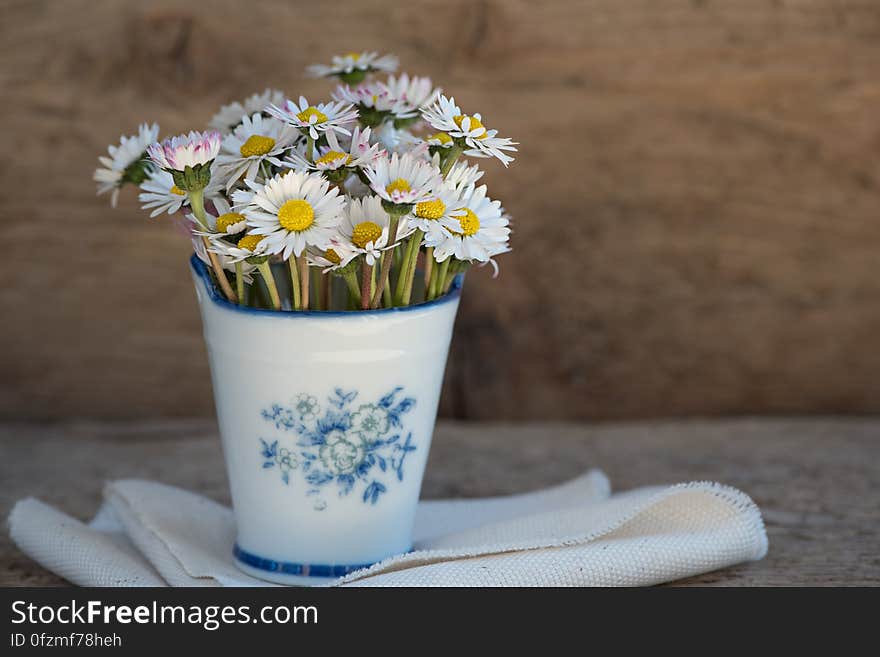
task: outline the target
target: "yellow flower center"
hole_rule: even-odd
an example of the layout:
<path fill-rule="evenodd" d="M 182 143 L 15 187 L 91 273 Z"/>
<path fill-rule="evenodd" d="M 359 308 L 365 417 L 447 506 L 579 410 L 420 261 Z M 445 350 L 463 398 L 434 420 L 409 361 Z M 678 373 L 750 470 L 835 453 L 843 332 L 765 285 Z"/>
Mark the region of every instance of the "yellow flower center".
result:
<path fill-rule="evenodd" d="M 324 255 L 325 259 L 338 266 L 341 262 L 341 258 L 333 248 L 325 250 Z"/>
<path fill-rule="evenodd" d="M 402 178 L 398 178 L 390 183 L 386 186 L 386 192 L 391 196 L 395 191 L 400 192 L 406 192 L 411 190 L 410 183 L 406 180 Z"/>
<path fill-rule="evenodd" d="M 307 201 L 300 199 L 293 199 L 285 202 L 279 210 L 278 215 L 280 225 L 289 231 L 296 232 L 301 232 L 307 230 L 314 222 L 314 211 L 311 205 Z"/>
<path fill-rule="evenodd" d="M 242 237 L 237 244 L 238 248 L 244 249 L 253 252 L 264 238 L 265 236 L 248 234 Z"/>
<path fill-rule="evenodd" d="M 381 236 L 382 230 L 378 224 L 370 221 L 366 221 L 357 224 L 354 228 L 352 234 L 352 242 L 361 249 L 365 248 L 368 243 L 373 242 Z"/>
<path fill-rule="evenodd" d="M 231 212 L 220 215 L 217 219 L 216 226 L 217 232 L 228 232 L 230 227 L 245 220 L 245 217 L 239 213 Z"/>
<path fill-rule="evenodd" d="M 337 151 L 330 151 L 316 160 L 314 163 L 324 165 L 331 165 L 335 164 L 340 160 L 344 160 L 345 165 L 351 164 L 352 158 L 349 154 Z"/>
<path fill-rule="evenodd" d="M 361 53 L 355 52 L 349 52 L 344 55 L 344 56 L 356 61 L 356 60 L 360 59 L 361 55 Z"/>
<path fill-rule="evenodd" d="M 182 196 L 186 196 L 186 192 L 182 190 L 177 186 L 176 185 L 172 185 L 172 186 L 169 193 Z"/>
<path fill-rule="evenodd" d="M 276 143 L 273 138 L 260 135 L 252 135 L 240 146 L 240 153 L 242 157 L 250 157 L 264 155 L 270 152 L 274 147 Z"/>
<path fill-rule="evenodd" d="M 439 199 L 429 201 L 421 202 L 416 205 L 414 213 L 417 217 L 426 219 L 435 220 L 441 218 L 445 212 L 447 206 Z"/>
<path fill-rule="evenodd" d="M 461 208 L 466 213 L 458 218 L 462 231 L 456 234 L 463 236 L 471 236 L 478 232 L 480 225 L 479 219 L 474 212 L 467 208 Z"/>
<path fill-rule="evenodd" d="M 310 123 L 312 117 L 315 117 L 315 123 L 323 123 L 327 121 L 328 117 L 314 106 L 311 106 L 296 115 L 299 120 L 305 123 Z"/>
<path fill-rule="evenodd" d="M 446 133 L 442 132 L 438 132 L 430 136 L 428 140 L 435 140 L 439 142 L 444 145 L 448 144 L 452 142 L 452 138 Z"/>
<path fill-rule="evenodd" d="M 475 117 L 466 115 L 457 115 L 452 118 L 457 125 L 461 130 L 464 119 L 468 118 L 470 120 L 468 132 L 472 132 L 480 128 L 484 128 L 484 132 L 476 138 L 481 139 L 486 138 L 487 134 L 483 125 L 479 119 Z"/>

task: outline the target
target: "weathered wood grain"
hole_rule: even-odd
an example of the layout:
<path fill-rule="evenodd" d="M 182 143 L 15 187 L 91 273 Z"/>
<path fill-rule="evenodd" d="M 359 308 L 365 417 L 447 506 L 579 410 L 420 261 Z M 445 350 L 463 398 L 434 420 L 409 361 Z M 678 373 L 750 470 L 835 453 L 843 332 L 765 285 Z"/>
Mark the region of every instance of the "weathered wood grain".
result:
<path fill-rule="evenodd" d="M 433 75 L 463 106 L 522 143 L 519 161 L 506 172 L 490 164 L 485 180 L 514 216 L 514 253 L 503 259 L 500 281 L 479 270 L 468 278 L 441 411 L 460 418 L 576 418 L 748 413 L 848 413 L 880 410 L 878 331 L 880 304 L 878 196 L 880 4 L 854 0 L 664 0 L 456 0 L 336 0 L 326 3 L 203 1 L 7 0 L 0 7 L 0 120 L 5 130 L 0 162 L 4 235 L 0 418 L 130 417 L 210 415 L 211 397 L 198 317 L 185 265 L 187 246 L 165 220 L 147 221 L 130 194 L 115 212 L 94 195 L 90 174 L 105 145 L 144 120 L 156 118 L 167 134 L 203 124 L 220 103 L 270 85 L 314 97 L 329 93 L 326 83 L 302 78 L 304 65 L 356 47 L 397 51 L 410 71 Z"/>
<path fill-rule="evenodd" d="M 610 424 L 606 425 L 439 423 L 422 489 L 424 497 L 469 497 L 521 492 L 560 482 L 594 466 L 604 469 L 615 490 L 695 480 L 714 480 L 735 486 L 750 494 L 762 510 L 770 541 L 769 555 L 763 560 L 688 579 L 678 584 L 719 586 L 880 585 L 880 489 L 877 484 L 880 458 L 880 420 L 745 420 Z M 224 467 L 213 423 L 200 421 L 108 423 L 81 422 L 55 425 L 0 424 L 0 516 L 5 517 L 15 500 L 32 495 L 84 519 L 94 514 L 104 481 L 126 477 L 148 478 L 188 488 L 228 504 Z M 15 550 L 5 532 L 0 537 L 0 586 L 57 585 L 64 583 Z"/>

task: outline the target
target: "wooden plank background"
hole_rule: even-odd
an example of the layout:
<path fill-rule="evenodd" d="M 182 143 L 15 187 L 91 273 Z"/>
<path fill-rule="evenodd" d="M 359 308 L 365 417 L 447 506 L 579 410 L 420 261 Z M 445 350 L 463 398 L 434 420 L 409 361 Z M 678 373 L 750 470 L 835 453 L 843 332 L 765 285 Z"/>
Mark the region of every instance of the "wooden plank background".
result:
<path fill-rule="evenodd" d="M 198 315 L 186 268 L 187 245 L 164 219 L 149 221 L 129 193 L 114 212 L 95 194 L 90 175 L 105 145 L 143 120 L 157 119 L 165 135 L 204 125 L 219 104 L 271 85 L 313 97 L 329 94 L 328 84 L 303 78 L 303 67 L 338 52 L 365 48 L 397 52 L 408 71 L 434 76 L 469 112 L 481 111 L 489 125 L 522 142 L 519 160 L 507 171 L 491 165 L 485 179 L 514 217 L 514 253 L 502 259 L 502 276 L 493 282 L 485 269 L 469 276 L 442 401 L 444 414 L 466 418 L 594 418 L 747 413 L 859 413 L 880 411 L 878 332 L 880 328 L 880 217 L 878 213 L 880 3 L 863 0 L 450 0 L 442 1 L 340 0 L 318 2 L 203 0 L 199 2 L 90 0 L 4 0 L 0 5 L 0 102 L 3 248 L 0 418 L 208 416 L 212 402 Z"/>

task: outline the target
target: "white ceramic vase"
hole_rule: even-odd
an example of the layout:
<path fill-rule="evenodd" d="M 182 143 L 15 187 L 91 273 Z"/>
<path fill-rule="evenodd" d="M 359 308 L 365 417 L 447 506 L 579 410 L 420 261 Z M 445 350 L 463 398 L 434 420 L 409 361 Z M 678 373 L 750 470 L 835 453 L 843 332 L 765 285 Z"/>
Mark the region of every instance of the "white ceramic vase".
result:
<path fill-rule="evenodd" d="M 225 300 L 216 289 L 204 264 L 194 257 L 191 262 L 211 368 L 215 400 L 237 526 L 236 562 L 242 570 L 261 579 L 288 584 L 320 584 L 411 548 L 412 525 L 434 427 L 443 374 L 460 295 L 461 279 L 457 280 L 449 294 L 437 300 L 411 307 L 355 312 L 277 312 L 237 306 Z"/>

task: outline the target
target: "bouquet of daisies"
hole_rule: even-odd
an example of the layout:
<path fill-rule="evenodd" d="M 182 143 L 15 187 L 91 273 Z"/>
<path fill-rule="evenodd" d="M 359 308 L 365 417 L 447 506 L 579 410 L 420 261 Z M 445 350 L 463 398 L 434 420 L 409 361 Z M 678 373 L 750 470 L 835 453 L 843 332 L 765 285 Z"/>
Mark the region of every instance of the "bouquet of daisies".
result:
<path fill-rule="evenodd" d="M 142 125 L 138 133 L 109 148 L 94 176 L 100 193 L 111 192 L 114 206 L 120 188 L 129 183 L 139 186 L 142 206 L 154 217 L 161 214 L 178 215 L 191 238 L 195 252 L 210 270 L 222 294 L 233 303 L 277 310 L 355 310 L 404 306 L 438 298 L 449 291 L 453 279 L 474 263 L 494 263 L 494 256 L 509 251 L 509 220 L 502 207 L 479 182 L 483 172 L 465 158 L 496 158 L 508 166 L 515 143 L 483 125 L 481 114 L 466 114 L 426 77 L 394 76 L 398 60 L 367 51 L 333 58 L 332 64 L 309 67 L 311 74 L 340 80 L 330 102 L 312 103 L 302 96 L 295 101 L 272 89 L 220 108 L 207 129 L 158 141 L 157 125 Z M 375 77 L 379 74 L 389 74 L 385 82 Z"/>

